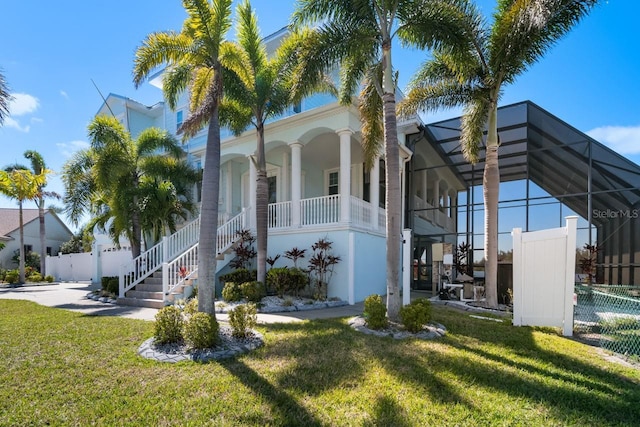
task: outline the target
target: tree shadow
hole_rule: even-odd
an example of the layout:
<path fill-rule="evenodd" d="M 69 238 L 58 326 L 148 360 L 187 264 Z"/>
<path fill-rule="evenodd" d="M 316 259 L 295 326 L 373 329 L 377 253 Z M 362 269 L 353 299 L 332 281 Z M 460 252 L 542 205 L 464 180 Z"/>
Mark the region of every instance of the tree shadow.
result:
<path fill-rule="evenodd" d="M 481 364 L 470 362 L 467 358 L 453 357 L 447 363 L 454 371 L 467 378 L 471 383 L 530 400 L 542 402 L 554 412 L 558 420 L 562 420 L 570 413 L 577 411 L 596 425 L 640 425 L 640 411 L 637 407 L 640 395 L 637 382 L 601 367 L 586 363 L 578 358 L 541 347 L 534 337 L 536 331 L 543 334 L 556 335 L 554 330 L 527 327 L 499 326 L 492 325 L 493 334 L 483 330 L 481 321 L 465 321 L 463 325 L 454 323 L 449 335 L 441 342 L 457 350 L 478 356 L 484 360 L 495 362 L 493 368 L 486 363 Z M 493 352 L 481 348 L 473 343 L 487 344 L 498 349 L 503 348 L 504 352 Z M 558 382 L 567 386 L 558 387 Z"/>
<path fill-rule="evenodd" d="M 392 398 L 386 395 L 377 398 L 375 406 L 375 410 L 374 419 L 365 421 L 362 426 L 369 427 L 385 426 L 404 427 L 409 427 L 413 425 L 409 420 L 406 411 Z"/>
<path fill-rule="evenodd" d="M 224 368 L 253 392 L 257 395 L 261 396 L 271 407 L 273 415 L 276 419 L 270 419 L 266 414 L 259 420 L 255 416 L 243 420 L 248 424 L 268 425 L 272 424 L 279 425 L 293 425 L 320 426 L 321 422 L 317 418 L 282 389 L 272 384 L 247 365 L 241 359 L 229 362 L 224 362 L 219 365 Z"/>

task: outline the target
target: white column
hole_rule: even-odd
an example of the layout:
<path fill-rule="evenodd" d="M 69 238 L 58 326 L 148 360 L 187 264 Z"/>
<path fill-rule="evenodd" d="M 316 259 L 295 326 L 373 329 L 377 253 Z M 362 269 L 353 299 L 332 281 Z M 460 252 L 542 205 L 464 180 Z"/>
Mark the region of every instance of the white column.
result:
<path fill-rule="evenodd" d="M 289 200 L 289 190 L 290 186 L 289 181 L 289 154 L 285 151 L 282 156 L 282 166 L 281 175 L 282 177 L 280 186 L 281 190 L 280 194 L 280 201 L 285 201 Z"/>
<path fill-rule="evenodd" d="M 228 160 L 226 169 L 227 174 L 226 179 L 226 193 L 225 197 L 226 203 L 226 213 L 230 219 L 233 211 L 232 206 L 233 202 L 232 197 L 233 199 L 233 188 L 232 184 L 233 176 L 233 162 Z"/>
<path fill-rule="evenodd" d="M 302 144 L 296 141 L 290 144 L 291 150 L 291 203 L 292 227 L 299 227 L 301 223 L 300 209 L 301 191 L 301 152 Z"/>
<path fill-rule="evenodd" d="M 434 205 L 433 203 L 434 208 L 438 208 L 440 207 L 440 203 L 439 198 L 440 200 L 440 195 L 439 188 L 440 180 L 441 179 L 437 178 L 433 181 Z"/>
<path fill-rule="evenodd" d="M 370 200 L 372 212 L 371 213 L 371 227 L 373 230 L 377 230 L 379 226 L 378 218 L 378 214 L 380 201 L 380 169 L 379 164 L 380 162 L 378 156 L 374 160 L 373 165 L 370 172 L 370 185 L 369 190 L 370 196 Z"/>
<path fill-rule="evenodd" d="M 256 214 L 255 210 L 256 204 L 256 189 L 257 171 L 255 166 L 253 155 L 247 156 L 249 163 L 249 201 L 250 205 L 249 216 L 249 229 L 255 229 L 256 223 Z"/>
<path fill-rule="evenodd" d="M 337 131 L 340 139 L 340 157 L 339 190 L 341 201 L 341 205 L 340 209 L 341 215 L 340 222 L 350 222 L 350 199 L 351 177 L 351 130 L 347 129 L 344 129 Z"/>
<path fill-rule="evenodd" d="M 428 196 L 427 198 L 428 192 L 428 172 L 425 168 L 425 170 L 421 171 L 421 186 L 422 200 L 426 202 L 428 201 Z"/>
<path fill-rule="evenodd" d="M 445 181 L 444 185 L 445 187 L 443 190 L 443 203 L 442 207 L 444 208 L 444 212 L 448 218 L 449 197 L 447 184 Z"/>

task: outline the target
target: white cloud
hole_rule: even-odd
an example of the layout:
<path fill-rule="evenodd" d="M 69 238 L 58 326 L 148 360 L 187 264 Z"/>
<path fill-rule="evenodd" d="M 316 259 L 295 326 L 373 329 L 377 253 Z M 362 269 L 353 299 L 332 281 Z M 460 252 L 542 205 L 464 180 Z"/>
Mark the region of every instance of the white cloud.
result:
<path fill-rule="evenodd" d="M 66 99 L 69 99 L 69 97 L 67 93 L 63 90 L 60 90 L 60 95 Z"/>
<path fill-rule="evenodd" d="M 605 126 L 593 129 L 587 132 L 587 134 L 598 141 L 603 143 L 615 151 L 623 155 L 640 154 L 640 126 Z"/>
<path fill-rule="evenodd" d="M 14 98 L 10 101 L 9 109 L 11 116 L 19 116 L 35 112 L 39 106 L 39 100 L 35 97 L 31 95 L 23 93 L 13 93 L 10 95 Z"/>
<path fill-rule="evenodd" d="M 6 117 L 4 122 L 4 126 L 8 128 L 13 128 L 21 132 L 28 133 L 30 129 L 30 125 L 21 126 L 19 122 L 14 119 L 10 117 Z"/>
<path fill-rule="evenodd" d="M 75 141 L 71 141 L 67 143 L 57 143 L 56 145 L 60 151 L 65 157 L 69 158 L 73 156 L 75 152 L 84 149 L 89 148 L 90 144 L 84 141 L 77 140 Z"/>

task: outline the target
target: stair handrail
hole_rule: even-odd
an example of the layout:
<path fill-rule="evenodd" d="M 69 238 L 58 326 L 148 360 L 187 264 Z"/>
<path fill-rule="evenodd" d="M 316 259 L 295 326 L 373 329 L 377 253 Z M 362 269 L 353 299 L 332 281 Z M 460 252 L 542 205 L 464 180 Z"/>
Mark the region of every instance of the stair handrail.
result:
<path fill-rule="evenodd" d="M 183 252 L 198 241 L 200 225 L 200 218 L 199 216 L 169 236 L 165 236 L 160 242 L 130 261 L 120 266 L 119 291 L 119 296 L 124 297 L 126 292 L 141 282 L 152 274 L 161 267 L 163 262 L 170 261 Z"/>
<path fill-rule="evenodd" d="M 165 301 L 174 289 L 183 284 L 186 279 L 196 276 L 198 271 L 198 251 L 199 243 L 196 243 L 186 251 L 169 262 L 164 262 L 162 266 L 163 272 L 163 293 Z M 240 213 L 226 222 L 217 229 L 217 235 L 216 254 L 221 254 L 227 251 L 239 238 L 238 232 L 246 228 L 247 222 L 247 209 L 243 209 Z M 182 274 L 180 267 L 184 267 Z"/>

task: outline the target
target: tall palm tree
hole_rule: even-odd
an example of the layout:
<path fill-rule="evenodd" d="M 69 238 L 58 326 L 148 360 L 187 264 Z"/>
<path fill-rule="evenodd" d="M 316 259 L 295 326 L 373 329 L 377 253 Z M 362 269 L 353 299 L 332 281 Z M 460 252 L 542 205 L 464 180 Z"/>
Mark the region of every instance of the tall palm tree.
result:
<path fill-rule="evenodd" d="M 185 139 L 192 137 L 208 124 L 204 172 L 202 180 L 201 221 L 199 244 L 198 279 L 199 285 L 199 310 L 215 316 L 214 301 L 218 209 L 220 170 L 220 133 L 219 106 L 223 91 L 223 79 L 221 59 L 231 48 L 231 43 L 224 39 L 231 26 L 231 10 L 232 0 L 183 0 L 183 5 L 188 15 L 181 32 L 161 32 L 148 35 L 136 52 L 133 74 L 135 86 L 141 85 L 146 77 L 159 66 L 167 66 L 163 82 L 164 94 L 170 108 L 175 109 L 181 92 L 190 89 L 190 115 L 183 123 L 180 129 Z"/>
<path fill-rule="evenodd" d="M 456 24 L 459 14 L 456 4 L 463 1 L 429 0 L 410 1 L 394 0 L 298 0 L 292 19 L 294 26 L 298 28 L 305 25 L 316 27 L 301 46 L 301 60 L 297 68 L 297 82 L 308 83 L 320 79 L 321 75 L 339 67 L 340 71 L 340 102 L 345 105 L 351 104 L 353 96 L 364 81 L 360 96 L 360 111 L 363 123 L 362 140 L 366 166 L 370 168 L 374 160 L 380 154 L 383 141 L 385 157 L 386 249 L 387 316 L 396 321 L 401 306 L 400 289 L 400 253 L 402 240 L 401 229 L 401 198 L 399 154 L 396 113 L 396 82 L 392 59 L 392 47 L 395 36 L 404 43 L 422 48 L 454 43 L 460 39 L 460 30 Z M 294 84 L 294 91 L 300 90 Z"/>
<path fill-rule="evenodd" d="M 492 25 L 488 26 L 476 7 L 471 4 L 466 6 L 467 38 L 465 49 L 436 49 L 431 60 L 425 63 L 414 77 L 407 97 L 401 104 L 399 110 L 402 115 L 414 114 L 418 110 L 432 111 L 442 107 L 465 106 L 461 122 L 461 148 L 466 159 L 473 163 L 478 161 L 485 125 L 487 130 L 485 146 L 486 151 L 483 183 L 485 218 L 485 285 L 487 304 L 492 307 L 497 307 L 498 206 L 500 175 L 498 164 L 498 149 L 500 144 L 497 129 L 497 109 L 504 85 L 513 83 L 518 76 L 542 57 L 544 53 L 584 17 L 598 0 L 499 0 Z"/>
<path fill-rule="evenodd" d="M 18 201 L 19 209 L 19 229 L 20 233 L 19 266 L 20 282 L 25 283 L 25 262 L 24 239 L 23 214 L 23 204 L 25 200 L 34 199 L 46 181 L 46 176 L 51 172 L 47 170 L 42 170 L 40 174 L 34 174 L 24 167 L 20 168 L 10 167 L 9 170 L 0 171 L 0 193 L 4 194 L 8 197 Z"/>
<path fill-rule="evenodd" d="M 39 225 L 40 249 L 40 272 L 44 277 L 46 274 L 46 237 L 45 214 L 45 198 L 49 197 L 53 198 L 60 199 L 60 195 L 54 192 L 48 192 L 43 190 L 46 185 L 46 181 L 38 188 L 38 193 L 34 199 L 39 211 Z M 43 170 L 46 170 L 46 165 L 44 159 L 41 154 L 34 150 L 28 150 L 24 152 L 24 157 L 30 160 L 32 172 L 36 175 L 41 174 Z"/>
<path fill-rule="evenodd" d="M 257 263 L 257 280 L 264 283 L 266 278 L 266 265 L 268 238 L 268 187 L 264 136 L 266 120 L 283 112 L 292 102 L 290 95 L 290 82 L 287 71 L 296 47 L 295 36 L 291 37 L 281 45 L 277 52 L 269 58 L 267 55 L 266 46 L 260 35 L 257 17 L 249 1 L 245 0 L 237 7 L 237 38 L 236 51 L 224 58 L 223 65 L 228 72 L 225 76 L 225 95 L 221 107 L 221 122 L 229 127 L 234 133 L 239 134 L 251 125 L 256 129 L 257 145 L 255 165 L 257 170 L 256 195 Z"/>
<path fill-rule="evenodd" d="M 5 117 L 9 116 L 9 102 L 11 101 L 12 97 L 9 92 L 9 89 L 5 79 L 4 74 L 0 71 L 0 125 L 2 125 L 4 121 Z"/>
<path fill-rule="evenodd" d="M 92 224 L 106 229 L 115 242 L 124 234 L 129 240 L 134 258 L 140 255 L 143 236 L 143 224 L 158 223 L 171 231 L 175 231 L 175 217 L 186 217 L 194 208 L 191 198 L 191 186 L 196 182 L 198 175 L 184 159 L 184 153 L 179 144 L 168 132 L 153 128 L 142 131 L 134 141 L 115 117 L 99 116 L 93 119 L 88 128 L 91 147 L 75 154 L 63 167 L 66 212 L 76 225 L 85 213 L 93 215 Z M 156 209 L 158 203 L 152 203 L 156 198 L 164 198 L 167 205 L 175 207 L 171 211 Z M 170 188 L 170 199 L 166 199 L 165 187 Z"/>

